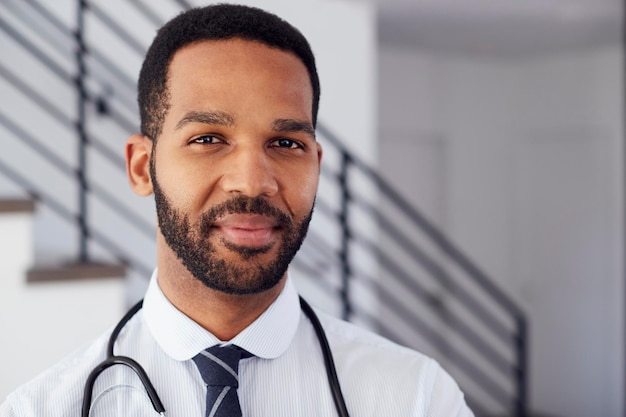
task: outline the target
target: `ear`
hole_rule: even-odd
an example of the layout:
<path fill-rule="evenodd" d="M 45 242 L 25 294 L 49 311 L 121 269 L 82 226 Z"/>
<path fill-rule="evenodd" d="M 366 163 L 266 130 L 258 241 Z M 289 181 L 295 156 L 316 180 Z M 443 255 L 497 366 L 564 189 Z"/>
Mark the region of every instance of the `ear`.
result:
<path fill-rule="evenodd" d="M 323 149 L 320 143 L 316 141 L 317 149 L 318 163 L 318 167 L 321 167 L 322 156 L 323 154 Z"/>
<path fill-rule="evenodd" d="M 125 146 L 126 168 L 128 179 L 131 187 L 135 193 L 141 196 L 147 196 L 153 193 L 153 188 L 150 173 L 150 160 L 152 152 L 153 141 L 144 135 L 135 134 L 128 138 Z"/>

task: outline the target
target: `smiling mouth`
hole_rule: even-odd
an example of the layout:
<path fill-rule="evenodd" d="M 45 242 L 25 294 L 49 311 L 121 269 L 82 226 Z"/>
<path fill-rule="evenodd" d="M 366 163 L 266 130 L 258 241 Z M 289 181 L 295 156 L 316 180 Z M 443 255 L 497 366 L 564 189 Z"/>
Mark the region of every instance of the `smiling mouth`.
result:
<path fill-rule="evenodd" d="M 253 229 L 234 227 L 217 227 L 216 230 L 220 233 L 223 240 L 236 246 L 253 247 L 265 247 L 272 244 L 275 240 L 276 229 L 272 228 Z"/>
<path fill-rule="evenodd" d="M 213 231 L 218 233 L 226 246 L 244 247 L 253 248 L 271 248 L 277 240 L 278 232 L 280 228 L 275 220 L 270 217 L 261 215 L 239 214 L 229 214 L 217 220 L 212 226 Z"/>

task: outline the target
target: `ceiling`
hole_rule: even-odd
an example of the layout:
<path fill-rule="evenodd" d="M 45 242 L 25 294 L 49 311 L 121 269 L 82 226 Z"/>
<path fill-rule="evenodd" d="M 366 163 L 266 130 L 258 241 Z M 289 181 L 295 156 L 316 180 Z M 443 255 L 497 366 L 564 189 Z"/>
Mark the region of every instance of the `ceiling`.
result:
<path fill-rule="evenodd" d="M 514 56 L 545 53 L 621 42 L 622 37 L 623 5 L 621 0 L 372 0 L 379 7 L 379 28 L 380 38 L 383 43 L 407 45 L 445 53 Z"/>

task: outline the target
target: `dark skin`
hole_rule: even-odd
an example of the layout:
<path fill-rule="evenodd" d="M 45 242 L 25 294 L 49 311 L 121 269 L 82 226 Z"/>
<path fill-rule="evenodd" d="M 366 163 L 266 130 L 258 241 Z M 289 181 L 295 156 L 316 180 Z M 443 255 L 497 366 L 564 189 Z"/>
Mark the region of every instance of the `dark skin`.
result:
<path fill-rule="evenodd" d="M 263 198 L 298 224 L 311 212 L 317 188 L 322 151 L 314 136 L 312 116 L 312 91 L 307 69 L 295 55 L 255 42 L 234 39 L 223 41 L 204 41 L 184 47 L 175 54 L 169 68 L 170 106 L 156 144 L 143 135 L 131 135 L 126 144 L 127 172 L 131 186 L 138 195 L 147 196 L 153 193 L 153 183 L 148 169 L 154 145 L 155 172 L 160 188 L 175 208 L 186 215 L 193 226 L 203 212 L 235 195 Z M 285 285 L 286 273 L 273 288 L 252 294 L 229 294 L 211 289 L 194 277 L 170 248 L 159 230 L 157 237 L 158 282 L 163 292 L 173 305 L 221 340 L 230 340 L 260 316 L 278 296 Z M 284 233 L 272 218 L 262 215 L 226 214 L 213 224 L 210 242 L 219 258 L 250 272 L 233 278 L 233 285 L 238 285 L 237 280 L 254 280 L 258 265 L 264 265 L 275 259 Z M 258 249 L 259 254 L 246 258 L 232 247 Z"/>

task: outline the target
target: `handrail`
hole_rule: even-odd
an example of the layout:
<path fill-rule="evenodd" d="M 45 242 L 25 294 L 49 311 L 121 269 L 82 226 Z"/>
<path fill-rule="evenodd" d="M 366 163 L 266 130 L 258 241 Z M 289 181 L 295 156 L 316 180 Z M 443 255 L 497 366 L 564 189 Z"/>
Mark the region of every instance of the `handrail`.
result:
<path fill-rule="evenodd" d="M 367 247 L 370 252 L 376 255 L 381 265 L 389 270 L 395 278 L 402 281 L 407 291 L 429 304 L 434 308 L 441 308 L 441 300 L 417 282 L 406 270 L 391 259 L 380 246 L 363 236 L 355 235 L 354 240 Z M 458 314 L 448 311 L 446 315 L 446 324 L 464 338 L 475 350 L 479 354 L 494 364 L 495 368 L 503 375 L 511 377 L 516 375 L 517 368 L 509 364 L 507 360 L 497 351 L 483 341 L 464 321 Z M 437 340 L 441 343 L 444 339 L 436 330 L 413 314 L 406 314 L 411 311 L 396 299 L 393 303 L 387 303 L 391 309 L 399 311 L 398 317 L 411 317 L 412 323 L 418 325 L 424 333 L 428 333 L 430 339 Z M 470 372 L 475 378 L 485 381 L 484 385 L 497 386 L 492 380 L 473 365 L 471 361 L 461 352 L 456 351 L 454 347 L 450 345 L 449 350 L 466 371 Z M 371 285 L 376 286 L 376 294 L 385 293 L 388 299 L 392 296 L 385 287 L 377 282 L 362 270 L 355 270 L 354 274 Z M 489 390 L 496 401 L 504 401 L 499 390 Z M 323 202 L 318 202 L 318 209 L 327 213 L 330 209 Z M 387 328 L 386 324 L 375 318 L 378 325 Z M 501 330 L 506 333 L 506 337 L 510 336 L 506 330 Z M 342 262 L 337 255 L 337 262 Z M 336 212 L 329 215 L 338 215 Z"/>
<path fill-rule="evenodd" d="M 1 29 L 15 40 L 30 53 L 42 63 L 57 76 L 67 83 L 71 85 L 74 81 L 72 77 L 66 73 L 63 69 L 45 54 L 43 53 L 22 35 L 0 15 L 0 29 Z"/>
<path fill-rule="evenodd" d="M 157 27 L 161 27 L 164 23 L 150 8 L 139 0 L 129 0 L 129 4 L 131 4 L 150 21 L 153 25 Z"/>
<path fill-rule="evenodd" d="M 350 297 L 350 278 L 353 274 L 351 266 L 350 243 L 351 236 L 353 235 L 349 224 L 350 210 L 350 202 L 351 198 L 348 183 L 348 154 L 343 154 L 341 168 L 337 178 L 341 189 L 339 220 L 341 227 L 341 247 L 339 253 L 342 267 L 341 283 L 342 281 L 341 299 L 344 307 L 342 316 L 346 320 L 350 319 L 353 309 Z"/>
<path fill-rule="evenodd" d="M 32 150 L 54 166 L 61 172 L 71 178 L 78 178 L 80 174 L 78 170 L 73 168 L 52 152 L 47 147 L 14 123 L 0 111 L 0 125 L 2 125 L 10 131 Z M 121 217 L 130 221 L 134 227 L 150 239 L 154 236 L 154 228 L 142 218 L 122 205 L 117 198 L 103 188 L 94 183 L 85 181 L 85 192 L 92 192 L 114 211 L 118 213 Z"/>
<path fill-rule="evenodd" d="M 76 124 L 67 116 L 61 112 L 50 102 L 31 88 L 26 85 L 22 80 L 0 63 L 0 76 L 10 81 L 13 86 L 19 90 L 34 103 L 70 129 Z M 0 123 L 4 124 L 8 129 L 12 131 L 37 153 L 57 167 L 60 171 L 70 176 L 78 177 L 80 174 L 59 158 L 44 145 L 20 128 L 7 117 L 0 112 Z M 103 201 L 122 216 L 131 219 L 138 229 L 142 231 L 146 236 L 152 237 L 154 233 L 154 228 L 141 218 L 126 208 L 112 195 L 101 187 L 94 184 L 90 185 L 85 181 L 86 191 L 91 190 L 102 197 Z M 101 150 L 106 158 L 109 158 L 118 168 L 125 169 L 125 164 L 120 156 L 114 156 L 109 149 L 100 145 L 97 149 Z M 100 141 L 95 141 L 87 137 L 87 144 L 96 144 Z"/>
<path fill-rule="evenodd" d="M 64 69 L 53 61 L 49 56 L 27 39 L 19 34 L 17 30 L 0 16 L 0 30 L 4 31 L 28 51 L 39 61 L 55 75 L 70 87 L 76 86 L 76 79 Z M 122 115 L 108 108 L 107 113 L 119 126 L 130 131 L 137 131 L 137 126 L 123 117 Z M 98 99 L 92 94 L 87 91 L 82 91 L 86 99 L 92 103 L 98 103 Z M 63 114 L 57 109 L 54 113 L 58 114 Z M 48 106 L 47 111 L 56 106 Z M 37 93 L 29 93 L 29 96 L 33 96 Z M 24 86 L 26 84 L 21 81 L 20 85 Z M 18 78 L 13 75 L 12 77 L 14 80 Z M 5 73 L 8 73 L 5 66 Z M 76 122 L 72 122 L 75 126 Z M 29 89 L 33 92 L 35 90 Z"/>
<path fill-rule="evenodd" d="M 515 414 L 522 417 L 526 414 L 527 394 L 526 359 L 526 335 L 527 323 L 521 308 L 510 298 L 505 294 L 475 265 L 422 215 L 412 206 L 374 170 L 348 151 L 340 140 L 322 124 L 318 123 L 317 131 L 337 149 L 343 164 L 353 166 L 368 177 L 378 186 L 377 190 L 381 192 L 415 224 L 429 237 L 432 242 L 458 266 L 495 302 L 501 306 L 512 318 L 515 324 L 515 333 L 510 336 L 514 346 L 517 364 L 511 369 L 516 381 Z M 459 286 L 453 284 L 455 288 L 448 293 L 460 300 L 472 309 L 479 318 L 495 324 L 489 313 L 470 297 L 468 293 Z M 370 249 L 378 252 L 378 260 L 382 263 L 386 256 L 378 246 L 370 242 Z M 348 229 L 346 235 L 363 245 L 368 241 L 362 236 L 357 236 Z M 421 255 L 421 265 L 426 268 L 436 265 L 430 258 Z M 357 197 L 350 199 L 356 203 L 360 203 L 367 209 L 373 210 L 371 204 L 364 204 L 362 200 Z M 502 335 L 508 337 L 507 333 L 499 324 L 494 328 Z M 396 265 L 389 261 L 386 266 L 395 270 L 396 278 L 399 273 Z M 386 222 L 385 217 L 376 209 L 378 222 Z M 340 166 L 340 173 L 336 174 L 340 182 L 346 166 Z M 443 270 L 437 266 L 431 272 L 435 276 Z M 420 254 L 414 250 L 416 245 L 411 245 L 413 250 L 411 254 Z M 345 217 L 339 212 L 338 216 L 342 221 Z M 449 279 L 445 281 L 450 285 L 453 281 Z M 455 331 L 464 331 L 461 327 Z M 448 277 L 447 273 L 439 276 Z M 463 297 L 458 296 L 463 293 Z"/>
<path fill-rule="evenodd" d="M 117 23 L 103 10 L 100 7 L 96 6 L 94 2 L 85 0 L 78 0 L 79 4 L 86 10 L 88 10 L 114 33 L 137 53 L 140 55 L 144 54 L 147 48 L 145 47 Z"/>
<path fill-rule="evenodd" d="M 53 104 L 47 99 L 30 87 L 0 62 L 0 76 L 10 82 L 13 87 L 17 89 L 39 107 L 69 129 L 74 128 L 75 122 L 69 117 L 63 113 Z M 114 152 L 99 139 L 92 137 L 88 137 L 88 143 L 99 151 L 103 157 L 120 169 L 125 169 L 125 163 L 122 157 L 118 154 Z"/>
<path fill-rule="evenodd" d="M 493 400 L 506 407 L 508 394 L 481 369 L 477 366 L 460 350 L 452 344 L 433 326 L 412 311 L 404 303 L 399 303 L 395 296 L 387 287 L 367 273 L 359 271 L 358 275 L 360 279 L 373 288 L 379 296 L 381 301 L 401 320 L 414 327 L 442 351 L 454 358 L 454 362 L 475 381 L 480 381 L 480 385 L 487 388 Z M 354 312 L 376 326 L 382 333 L 402 344 L 410 345 L 411 341 L 407 339 L 406 335 L 395 331 L 395 326 L 377 316 L 374 316 L 360 306 L 355 305 Z M 337 253 L 328 253 L 325 247 L 328 243 L 311 229 L 307 238 L 307 242 L 315 241 L 315 251 L 324 252 L 325 259 L 337 267 L 341 268 L 341 261 Z M 317 275 L 318 270 L 302 263 L 296 256 L 294 264 L 297 268 L 301 268 L 305 271 Z M 393 271 L 393 276 L 398 276 L 399 266 L 388 258 L 381 261 Z M 467 398 L 477 416 L 487 414 L 479 412 L 480 404 L 474 401 L 471 395 L 466 393 Z M 329 290 L 327 286 L 321 284 L 318 280 L 314 280 L 318 288 Z M 340 299 L 341 293 L 341 288 L 331 293 Z M 425 290 L 419 297 L 430 297 Z M 511 369 L 507 374 L 513 375 L 516 369 Z M 438 300 L 432 300 L 432 304 L 439 304 Z"/>
<path fill-rule="evenodd" d="M 26 190 L 33 199 L 40 201 L 69 223 L 77 223 L 77 216 L 67 209 L 58 199 L 39 187 L 33 182 L 28 180 L 10 167 L 0 159 L 0 171 L 7 177 Z M 101 245 L 114 255 L 119 262 L 132 268 L 147 276 L 151 275 L 152 269 L 123 250 L 110 239 L 94 229 L 88 228 L 88 236 Z"/>
<path fill-rule="evenodd" d="M 79 240 L 79 252 L 78 257 L 81 262 L 89 261 L 88 244 L 88 206 L 87 199 L 88 195 L 87 184 L 87 152 L 86 148 L 88 139 L 86 129 L 87 98 L 86 79 L 87 74 L 85 60 L 84 20 L 85 4 L 83 1 L 79 1 L 77 6 L 76 15 L 76 24 L 75 39 L 76 43 L 75 56 L 75 61 L 78 72 L 75 81 L 77 93 L 76 102 L 76 108 L 77 118 L 75 127 L 78 138 L 77 156 L 78 166 L 76 172 L 78 187 L 78 202 L 79 212 L 78 216 Z"/>
<path fill-rule="evenodd" d="M 322 124 L 318 124 L 317 130 L 345 155 L 350 155 L 350 162 L 379 185 L 379 189 L 399 208 L 423 230 L 441 250 L 459 263 L 477 283 L 506 309 L 516 315 L 524 315 L 523 310 L 506 294 L 494 285 L 492 281 L 447 238 L 431 223 L 398 193 L 395 188 L 370 167 L 349 151 L 338 137 Z"/>
<path fill-rule="evenodd" d="M 324 267 L 331 265 L 341 274 L 340 286 L 318 285 L 340 299 L 345 319 L 357 315 L 368 319 L 399 341 L 403 337 L 393 333 L 393 328 L 372 315 L 351 299 L 353 281 L 357 278 L 373 289 L 394 314 L 408 322 L 449 355 L 459 367 L 498 402 L 508 406 L 511 396 L 484 371 L 469 359 L 463 349 L 452 344 L 428 321 L 414 314 L 408 306 L 360 266 L 354 264 L 358 250 L 364 250 L 392 275 L 410 296 L 433 309 L 445 324 L 476 352 L 488 360 L 501 375 L 515 376 L 515 394 L 513 398 L 513 412 L 524 417 L 527 403 L 526 347 L 527 325 L 522 309 L 490 279 L 446 237 L 396 191 L 372 168 L 350 152 L 345 146 L 321 121 L 317 127 L 318 134 L 339 154 L 338 172 L 331 172 L 323 167 L 322 174 L 336 182 L 339 188 L 339 208 L 334 210 L 322 200 L 318 199 L 316 211 L 338 225 L 340 232 L 339 248 L 334 248 L 323 238 L 311 230 L 303 248 L 329 260 Z M 82 116 L 88 104 L 125 131 L 137 131 L 137 124 L 111 105 L 113 100 L 129 108 L 133 105 L 123 96 L 110 97 L 92 93 L 94 83 L 84 82 L 88 77 L 107 92 L 107 88 L 118 88 L 125 92 L 134 89 L 134 83 L 122 69 L 85 41 L 81 34 L 80 20 L 92 15 L 135 52 L 143 55 L 144 47 L 120 23 L 92 1 L 78 0 L 78 30 L 72 30 L 57 18 L 39 0 L 23 0 L 25 4 L 76 47 L 78 74 L 71 74 L 0 15 L 0 31 L 8 34 L 26 51 L 70 88 L 79 88 L 78 120 L 74 120 L 0 62 L 0 77 L 8 81 L 14 88 L 62 125 L 77 132 L 85 149 L 90 146 L 119 170 L 125 167 L 124 161 L 101 140 L 90 134 Z M 445 300 L 426 288 L 404 266 L 400 265 L 378 244 L 351 226 L 349 221 L 354 207 L 358 207 L 383 229 L 422 270 L 435 280 L 479 322 L 501 342 L 516 349 L 513 364 L 474 330 L 458 312 L 448 309 Z M 447 260 L 451 262 L 478 288 L 506 313 L 513 326 L 506 325 L 488 309 L 430 254 L 387 218 L 379 207 L 353 191 L 351 183 L 356 180 L 355 174 L 367 180 L 411 222 Z M 79 170 L 73 168 L 0 112 L 0 124 L 59 170 L 72 178 L 77 178 L 85 193 L 91 193 L 124 219 L 130 220 L 145 235 L 153 236 L 155 229 L 103 188 L 89 182 L 85 176 L 86 153 L 79 155 Z M 75 215 L 52 196 L 46 193 L 0 160 L 0 170 L 66 220 L 75 223 L 81 215 Z M 86 215 L 82 215 L 84 236 L 97 241 L 115 256 L 149 276 L 150 269 L 138 262 L 125 259 L 120 248 L 90 226 Z M 147 3 L 141 0 L 128 1 L 155 26 L 163 22 Z M 313 274 L 320 270 L 321 266 L 296 257 L 293 266 Z M 46 38 L 42 30 L 40 37 L 67 57 L 68 51 Z M 89 72 L 88 56 L 101 67 L 98 74 Z M 185 0 L 173 0 L 183 8 L 191 7 Z M 21 19 L 32 19 L 21 14 Z"/>
<path fill-rule="evenodd" d="M 497 321 L 477 300 L 452 280 L 450 276 L 438 263 L 422 250 L 414 243 L 407 238 L 405 234 L 401 231 L 375 208 L 368 203 L 355 197 L 355 201 L 377 218 L 379 224 L 395 241 L 399 242 L 406 252 L 419 262 L 423 268 L 440 281 L 446 283 L 447 288 L 453 292 L 466 307 L 480 318 L 486 326 L 490 328 L 493 333 L 504 340 L 508 339 L 510 335 L 508 331 L 501 322 Z M 370 251 L 382 251 L 378 246 L 363 236 L 355 235 L 355 240 L 358 244 L 367 246 Z M 321 201 L 317 207 L 328 215 L 340 217 L 334 212 Z M 515 341 L 512 337 L 510 341 Z"/>
<path fill-rule="evenodd" d="M 34 13 L 25 13 L 19 17 L 25 19 L 29 19 L 29 25 L 34 25 L 33 18 L 37 14 L 58 31 L 65 39 L 69 43 L 73 42 L 75 33 L 48 10 L 37 0 L 22 0 L 24 4 L 28 5 Z M 135 86 L 135 82 L 114 63 L 100 52 L 96 46 L 86 49 L 86 53 L 118 80 L 124 84 L 128 91 L 134 90 Z M 133 97 L 132 99 L 124 99 L 123 102 L 128 109 L 134 111 L 136 104 Z M 51 44 L 56 50 L 70 59 L 72 55 L 69 50 L 59 48 L 59 45 Z M 15 14 L 15 0 L 8 0 L 5 6 L 12 7 Z M 37 32 L 44 41 L 51 42 L 51 38 L 43 36 L 43 32 Z"/>

